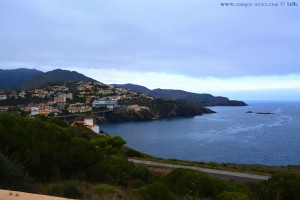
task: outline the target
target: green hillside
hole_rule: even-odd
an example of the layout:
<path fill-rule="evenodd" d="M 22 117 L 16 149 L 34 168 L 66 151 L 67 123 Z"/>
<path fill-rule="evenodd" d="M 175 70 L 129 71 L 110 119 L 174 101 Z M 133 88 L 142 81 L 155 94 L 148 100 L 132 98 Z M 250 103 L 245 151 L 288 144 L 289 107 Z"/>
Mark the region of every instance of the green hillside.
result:
<path fill-rule="evenodd" d="M 4 70 L 0 69 L 0 89 L 7 88 L 13 88 L 18 86 L 26 81 L 42 74 L 43 74 L 43 72 L 33 69 L 29 69 L 19 68 L 21 69 Z"/>
<path fill-rule="evenodd" d="M 78 199 L 154 199 L 226 199 L 282 199 L 295 200 L 300 198 L 300 176 L 293 174 L 275 174 L 270 180 L 255 184 L 244 184 L 227 181 L 215 178 L 201 172 L 183 169 L 177 169 L 167 174 L 150 172 L 147 168 L 135 166 L 129 162 L 127 155 L 138 156 L 142 154 L 123 146 L 126 142 L 119 137 L 101 136 L 95 134 L 89 130 L 82 127 L 70 127 L 62 121 L 55 119 L 48 119 L 44 117 L 31 118 L 7 113 L 0 113 L 0 188 L 14 190 L 26 191 Z"/>

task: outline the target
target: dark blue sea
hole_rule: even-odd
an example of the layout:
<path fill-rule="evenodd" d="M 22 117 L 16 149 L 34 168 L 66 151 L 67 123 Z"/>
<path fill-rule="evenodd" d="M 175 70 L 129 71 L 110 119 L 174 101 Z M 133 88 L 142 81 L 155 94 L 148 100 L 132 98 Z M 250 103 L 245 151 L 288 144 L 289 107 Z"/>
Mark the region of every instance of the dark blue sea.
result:
<path fill-rule="evenodd" d="M 191 118 L 182 118 L 141 122 L 111 123 L 101 124 L 101 129 L 107 132 L 111 135 L 119 135 L 127 141 L 127 146 L 156 157 L 167 158 L 171 158 L 196 161 L 226 163 L 260 164 L 271 165 L 300 165 L 300 102 L 247 102 L 251 106 L 241 107 L 212 107 L 210 108 L 218 113 L 212 114 L 208 114 Z M 275 114 L 262 114 L 246 113 L 247 111 L 260 112 L 269 112 Z"/>

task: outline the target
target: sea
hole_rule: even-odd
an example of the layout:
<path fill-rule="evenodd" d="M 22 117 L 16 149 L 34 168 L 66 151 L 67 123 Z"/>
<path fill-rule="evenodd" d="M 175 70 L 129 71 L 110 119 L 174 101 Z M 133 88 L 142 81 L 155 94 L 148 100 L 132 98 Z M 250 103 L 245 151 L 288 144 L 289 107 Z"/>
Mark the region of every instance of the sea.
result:
<path fill-rule="evenodd" d="M 100 129 L 111 135 L 116 135 L 120 136 L 127 141 L 126 146 L 151 155 L 157 157 L 169 159 L 177 159 L 204 162 L 231 163 L 246 164 L 261 164 L 275 166 L 300 165 L 300 102 L 253 102 L 247 102 L 250 106 L 238 107 L 209 107 L 217 113 L 187 118 L 178 118 L 139 122 L 109 123 L 100 124 Z M 271 114 L 256 114 L 258 113 L 273 113 Z"/>

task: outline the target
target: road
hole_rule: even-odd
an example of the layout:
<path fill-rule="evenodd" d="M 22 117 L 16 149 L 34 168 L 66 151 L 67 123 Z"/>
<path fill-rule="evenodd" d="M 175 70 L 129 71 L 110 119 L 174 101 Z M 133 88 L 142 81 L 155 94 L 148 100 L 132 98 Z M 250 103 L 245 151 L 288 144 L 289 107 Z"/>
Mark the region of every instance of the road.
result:
<path fill-rule="evenodd" d="M 228 171 L 205 168 L 192 166 L 187 166 L 175 164 L 162 163 L 158 162 L 142 160 L 140 160 L 129 158 L 128 160 L 133 163 L 136 164 L 145 165 L 151 167 L 158 167 L 162 168 L 175 169 L 179 168 L 196 170 L 199 171 L 204 172 L 211 175 L 215 177 L 221 178 L 229 180 L 233 180 L 243 182 L 259 182 L 265 180 L 267 180 L 271 177 L 269 176 L 260 175 L 245 173 Z"/>

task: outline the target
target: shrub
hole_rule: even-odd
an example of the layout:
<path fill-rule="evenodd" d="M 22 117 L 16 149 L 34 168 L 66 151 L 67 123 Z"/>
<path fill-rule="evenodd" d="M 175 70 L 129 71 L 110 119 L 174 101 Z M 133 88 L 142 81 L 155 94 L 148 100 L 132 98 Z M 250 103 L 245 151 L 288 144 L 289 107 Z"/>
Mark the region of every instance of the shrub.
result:
<path fill-rule="evenodd" d="M 106 184 L 99 184 L 95 186 L 93 187 L 95 188 L 93 188 L 96 193 L 100 195 L 110 194 L 114 194 L 119 193 L 119 191 L 116 187 Z"/>
<path fill-rule="evenodd" d="M 182 169 L 176 169 L 170 173 L 163 178 L 162 182 L 176 194 L 180 196 L 191 195 L 189 196 L 204 197 L 214 196 L 214 190 L 212 181 L 210 177 L 206 174 L 197 171 Z"/>
<path fill-rule="evenodd" d="M 230 192 L 224 191 L 222 194 L 218 195 L 217 200 L 249 200 L 249 197 L 245 194 L 238 192 Z"/>
<path fill-rule="evenodd" d="M 128 162 L 129 161 L 125 158 L 117 157 L 107 157 L 96 164 L 87 169 L 87 176 L 89 181 L 96 182 L 106 182 L 114 184 L 118 184 L 127 185 L 128 182 L 131 178 L 134 167 L 132 163 Z"/>
<path fill-rule="evenodd" d="M 273 199 L 288 200 L 296 200 L 300 199 L 300 175 L 298 174 L 283 173 L 280 173 L 273 175 L 272 178 L 259 184 L 258 185 L 257 189 L 258 197 L 261 199 L 269 200 Z"/>
<path fill-rule="evenodd" d="M 145 154 L 142 153 L 133 149 L 126 147 L 123 148 L 124 154 L 128 157 L 139 157 L 141 158 L 145 157 Z"/>
<path fill-rule="evenodd" d="M 170 173 L 163 177 L 162 182 L 164 184 L 173 192 L 177 195 L 181 197 L 189 196 L 201 198 L 205 197 L 210 198 L 215 198 L 223 192 L 225 191 L 230 192 L 237 192 L 241 193 L 250 194 L 249 190 L 245 186 L 230 182 L 215 178 L 212 177 L 204 173 L 197 171 L 185 169 L 175 169 Z"/>
<path fill-rule="evenodd" d="M 46 194 L 54 196 L 59 196 L 67 198 L 74 198 L 79 199 L 83 197 L 83 193 L 81 191 L 78 187 L 76 182 L 68 181 L 69 182 L 56 183 L 50 184 L 46 189 Z"/>
<path fill-rule="evenodd" d="M 132 188 L 141 188 L 145 186 L 146 185 L 143 181 L 139 179 L 136 179 L 132 181 Z"/>
<path fill-rule="evenodd" d="M 91 140 L 91 144 L 93 144 L 97 149 L 99 151 L 109 155 L 113 155 L 119 152 L 119 151 L 124 144 L 126 144 L 126 143 L 121 137 L 117 136 L 102 136 L 104 137 L 96 138 L 95 138 Z"/>
<path fill-rule="evenodd" d="M 56 118 L 53 118 L 49 120 L 47 119 L 49 123 L 52 123 L 57 125 L 58 126 L 64 127 L 68 127 L 68 124 L 64 121 L 60 119 Z"/>
<path fill-rule="evenodd" d="M 0 152 L 0 188 L 5 189 L 19 190 L 24 191 L 31 192 L 35 190 L 35 186 L 19 166 L 10 161 L 9 159 Z"/>
<path fill-rule="evenodd" d="M 133 179 L 138 179 L 144 182 L 145 183 L 149 183 L 152 177 L 153 177 L 152 173 L 148 170 L 149 169 L 143 166 L 136 166 L 133 171 L 132 176 Z"/>
<path fill-rule="evenodd" d="M 25 171 L 38 182 L 58 181 L 60 179 L 68 179 L 76 177 L 85 178 L 86 169 L 100 161 L 103 155 L 94 145 L 90 143 L 90 139 L 79 136 L 76 135 L 77 127 L 71 127 L 73 128 L 59 126 L 54 123 L 50 123 L 39 118 L 33 119 L 26 117 L 4 113 L 0 113 L 0 151 L 9 158 L 13 158 L 17 163 L 22 163 Z M 115 139 L 113 144 L 118 147 L 124 143 L 119 139 Z"/>
<path fill-rule="evenodd" d="M 164 185 L 160 183 L 154 183 L 145 188 L 137 190 L 135 193 L 135 194 L 139 199 L 146 200 L 172 200 L 176 199 L 175 195 Z"/>

